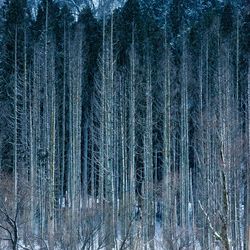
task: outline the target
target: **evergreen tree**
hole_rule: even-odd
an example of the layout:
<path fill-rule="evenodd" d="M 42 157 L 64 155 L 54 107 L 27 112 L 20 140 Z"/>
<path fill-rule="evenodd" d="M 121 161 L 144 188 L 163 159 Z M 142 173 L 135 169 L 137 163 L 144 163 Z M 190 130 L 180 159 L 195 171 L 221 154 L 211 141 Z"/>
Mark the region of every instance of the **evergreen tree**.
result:
<path fill-rule="evenodd" d="M 233 16 L 233 6 L 229 3 L 227 3 L 224 7 L 222 11 L 221 18 L 221 24 L 220 28 L 223 36 L 226 36 L 230 34 L 233 30 L 233 21 L 234 23 Z"/>

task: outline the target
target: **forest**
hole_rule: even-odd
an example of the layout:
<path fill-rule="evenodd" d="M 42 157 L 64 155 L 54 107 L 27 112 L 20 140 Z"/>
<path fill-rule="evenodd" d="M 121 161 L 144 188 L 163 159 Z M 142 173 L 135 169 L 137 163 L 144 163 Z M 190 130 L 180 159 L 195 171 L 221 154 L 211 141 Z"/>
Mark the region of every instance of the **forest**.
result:
<path fill-rule="evenodd" d="M 0 4 L 0 250 L 126 250 L 250 250 L 250 3 L 246 0 L 94 0 L 2 0 Z"/>

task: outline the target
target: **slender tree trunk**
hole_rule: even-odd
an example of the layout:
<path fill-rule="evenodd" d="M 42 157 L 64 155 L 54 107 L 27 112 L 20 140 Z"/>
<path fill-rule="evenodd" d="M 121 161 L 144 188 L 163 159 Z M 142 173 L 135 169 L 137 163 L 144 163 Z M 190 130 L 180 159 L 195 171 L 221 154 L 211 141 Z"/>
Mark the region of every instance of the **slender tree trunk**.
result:
<path fill-rule="evenodd" d="M 190 175 L 189 170 L 189 136 L 188 132 L 189 128 L 188 117 L 188 87 L 187 70 L 188 72 L 187 65 L 187 51 L 185 38 L 183 38 L 182 66 L 181 99 L 181 156 L 181 160 L 180 164 L 181 168 L 181 221 L 182 230 L 183 228 L 185 236 L 184 244 L 188 244 L 188 231 L 189 221 L 188 216 L 189 196 L 190 181 L 189 179 Z"/>
<path fill-rule="evenodd" d="M 163 225 L 163 229 L 164 235 L 168 233 L 168 229 L 172 220 L 170 220 L 171 216 L 170 211 L 172 199 L 171 198 L 172 194 L 171 193 L 171 178 L 170 174 L 171 172 L 170 167 L 171 161 L 170 157 L 171 137 L 170 131 L 171 127 L 171 116 L 170 107 L 171 103 L 170 90 L 171 86 L 170 71 L 170 52 L 167 46 L 167 42 L 165 37 L 165 56 L 164 61 L 165 59 L 164 72 L 164 87 L 163 85 L 164 92 L 164 96 L 163 129 L 163 146 L 164 158 L 163 163 L 164 167 L 163 180 L 163 205 L 164 203 L 163 218 L 164 222 Z"/>
<path fill-rule="evenodd" d="M 17 142 L 18 134 L 17 136 L 18 130 L 18 115 L 17 111 L 18 107 L 17 108 L 18 102 L 17 104 L 18 92 L 18 78 L 17 59 L 17 26 L 16 24 L 15 31 L 15 37 L 14 56 L 14 160 L 13 158 L 14 164 L 14 195 L 15 207 L 15 211 L 17 208 L 17 192 L 18 178 L 17 159 L 17 148 L 18 140 Z"/>
<path fill-rule="evenodd" d="M 248 152 L 249 150 L 248 157 L 247 176 L 247 208 L 246 206 L 247 214 L 247 222 L 246 235 L 247 249 L 250 249 L 250 57 L 248 57 Z"/>
<path fill-rule="evenodd" d="M 134 35 L 135 31 L 134 24 L 133 22 L 132 33 L 132 39 L 130 59 L 130 84 L 129 89 L 130 87 L 129 94 L 129 127 L 129 161 L 130 165 L 129 170 L 129 211 L 128 210 L 129 216 L 129 220 L 133 220 L 134 215 L 135 211 L 135 203 L 136 205 L 135 196 L 135 182 L 136 178 L 135 171 L 135 148 L 136 144 L 135 139 L 135 79 L 136 75 L 135 70 L 136 61 L 135 46 L 135 39 Z M 128 228 L 127 230 L 132 230 L 133 232 L 133 226 L 132 228 Z M 133 247 L 133 243 L 131 241 L 131 248 Z"/>

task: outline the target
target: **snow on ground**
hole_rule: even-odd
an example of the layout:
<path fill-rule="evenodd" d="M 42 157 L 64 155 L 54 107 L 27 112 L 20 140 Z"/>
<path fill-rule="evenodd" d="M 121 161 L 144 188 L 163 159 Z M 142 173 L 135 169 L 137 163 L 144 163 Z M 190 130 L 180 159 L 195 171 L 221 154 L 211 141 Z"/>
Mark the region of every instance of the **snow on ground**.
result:
<path fill-rule="evenodd" d="M 161 222 L 157 221 L 155 225 L 155 232 L 154 245 L 156 250 L 166 250 L 166 239 L 163 238 L 163 234 Z M 25 249 L 29 250 L 27 249 L 39 250 L 44 249 L 44 246 L 42 247 L 32 242 L 34 245 L 30 248 L 25 248 L 25 245 L 23 241 L 19 241 L 19 246 L 18 250 Z M 116 248 L 113 249 L 115 250 L 119 249 L 122 243 L 121 230 L 121 225 L 118 225 L 117 229 L 117 233 Z M 201 246 L 199 242 L 200 241 L 195 240 L 195 243 L 190 243 L 191 248 L 184 248 L 187 250 L 191 249 L 194 250 L 202 250 Z M 101 248 L 101 249 L 98 246 L 98 239 L 99 235 L 97 234 L 96 234 L 93 239 L 94 249 L 106 250 L 105 247 Z M 3 250 L 9 250 L 10 248 L 7 242 L 0 242 L 0 249 Z M 138 239 L 137 245 L 136 249 L 138 250 L 143 249 L 143 244 L 142 239 Z M 64 250 L 64 247 L 57 246 L 56 245 L 55 250 Z M 140 225 L 140 223 L 136 225 L 136 226 L 138 230 L 141 230 Z M 79 243 L 78 250 L 82 250 L 82 245 L 80 244 Z M 217 245 L 215 249 L 216 250 L 220 250 L 220 249 Z M 91 207 L 91 202 L 89 204 Z M 45 243 L 48 244 L 48 242 Z"/>

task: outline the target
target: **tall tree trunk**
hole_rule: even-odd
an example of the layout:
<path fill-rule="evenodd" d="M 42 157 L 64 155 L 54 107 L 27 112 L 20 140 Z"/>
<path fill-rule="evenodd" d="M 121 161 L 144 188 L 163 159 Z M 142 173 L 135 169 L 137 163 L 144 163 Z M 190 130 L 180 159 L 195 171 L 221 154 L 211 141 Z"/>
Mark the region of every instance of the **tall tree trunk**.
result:
<path fill-rule="evenodd" d="M 13 161 L 14 165 L 13 171 L 14 169 L 14 195 L 15 211 L 17 208 L 17 197 L 18 193 L 17 188 L 18 190 L 18 172 L 17 165 L 18 157 L 17 159 L 18 149 L 18 143 L 17 138 L 18 140 L 18 105 L 18 79 L 17 52 L 17 38 L 18 40 L 17 33 L 18 29 L 16 24 L 15 29 L 15 34 L 14 57 L 14 157 Z"/>
<path fill-rule="evenodd" d="M 189 224 L 188 213 L 188 208 L 190 200 L 189 199 L 190 178 L 189 167 L 189 136 L 188 132 L 189 128 L 188 117 L 188 84 L 187 71 L 188 73 L 187 64 L 187 51 L 185 38 L 183 38 L 182 64 L 181 93 L 181 150 L 181 160 L 180 164 L 181 170 L 180 169 L 181 178 L 181 225 L 185 235 L 184 244 L 188 244 L 188 228 Z"/>
<path fill-rule="evenodd" d="M 250 249 L 250 57 L 248 57 L 248 157 L 247 176 L 247 208 L 246 206 L 247 214 L 247 222 L 246 235 L 247 249 Z"/>

